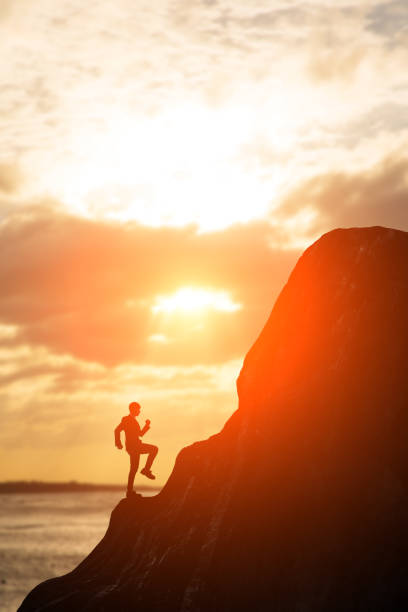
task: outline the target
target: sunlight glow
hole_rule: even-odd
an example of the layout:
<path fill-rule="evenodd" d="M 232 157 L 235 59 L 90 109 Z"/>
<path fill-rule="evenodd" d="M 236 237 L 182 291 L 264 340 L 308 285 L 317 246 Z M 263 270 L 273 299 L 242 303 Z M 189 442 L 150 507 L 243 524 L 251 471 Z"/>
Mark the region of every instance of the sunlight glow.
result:
<path fill-rule="evenodd" d="M 170 296 L 158 296 L 151 310 L 155 313 L 163 312 L 170 313 L 177 311 L 188 312 L 195 312 L 205 310 L 214 310 L 228 312 L 235 312 L 243 307 L 239 304 L 232 302 L 227 292 L 223 291 L 214 291 L 206 289 L 188 287 L 181 288 Z"/>
<path fill-rule="evenodd" d="M 52 163 L 52 172 L 47 172 L 48 192 L 75 215 L 121 222 L 134 221 L 150 227 L 166 226 L 179 227 L 195 224 L 201 232 L 221 230 L 233 224 L 264 218 L 282 179 L 282 170 L 276 161 L 265 170 L 258 163 L 253 141 L 259 137 L 251 107 L 233 105 L 220 109 L 213 109 L 200 105 L 181 105 L 151 117 L 141 116 L 106 109 L 98 127 L 88 124 L 73 134 L 69 149 L 75 153 L 62 164 Z M 282 113 L 273 122 L 275 138 L 279 132 L 280 147 L 284 142 Z M 52 174 L 53 187 L 48 183 Z M 270 134 L 271 146 L 275 145 Z M 262 139 L 266 132 L 262 128 Z"/>
<path fill-rule="evenodd" d="M 148 336 L 150 337 L 148 338 L 149 342 L 151 342 L 155 343 L 164 344 L 168 342 L 168 339 L 164 334 L 158 333 Z"/>

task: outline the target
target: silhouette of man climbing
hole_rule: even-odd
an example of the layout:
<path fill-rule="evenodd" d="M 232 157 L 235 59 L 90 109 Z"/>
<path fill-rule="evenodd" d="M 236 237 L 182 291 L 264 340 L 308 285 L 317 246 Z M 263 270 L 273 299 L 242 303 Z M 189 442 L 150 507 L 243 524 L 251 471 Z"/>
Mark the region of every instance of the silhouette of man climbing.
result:
<path fill-rule="evenodd" d="M 118 449 L 122 449 L 121 432 L 125 431 L 125 445 L 130 457 L 130 467 L 128 479 L 127 493 L 127 497 L 135 495 L 133 488 L 135 476 L 139 466 L 140 454 L 148 454 L 145 467 L 139 472 L 148 478 L 154 480 L 155 476 L 151 471 L 151 467 L 158 451 L 158 446 L 143 443 L 140 439 L 150 428 L 150 420 L 146 420 L 143 428 L 140 428 L 139 424 L 136 418 L 140 413 L 140 404 L 132 401 L 129 405 L 129 415 L 123 417 L 120 424 L 114 429 L 115 437 L 115 444 Z"/>

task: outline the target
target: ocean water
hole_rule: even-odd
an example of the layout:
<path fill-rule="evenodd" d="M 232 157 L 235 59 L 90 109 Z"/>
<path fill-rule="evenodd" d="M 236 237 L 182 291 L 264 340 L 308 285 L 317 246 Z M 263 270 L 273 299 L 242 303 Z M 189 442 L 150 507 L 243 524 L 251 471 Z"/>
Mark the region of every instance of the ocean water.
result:
<path fill-rule="evenodd" d="M 41 581 L 66 573 L 74 568 L 96 545 L 105 533 L 108 526 L 111 511 L 123 496 L 120 491 L 94 492 L 58 493 L 0 494 L 0 611 L 5 612 L 15 612 L 28 592 Z"/>

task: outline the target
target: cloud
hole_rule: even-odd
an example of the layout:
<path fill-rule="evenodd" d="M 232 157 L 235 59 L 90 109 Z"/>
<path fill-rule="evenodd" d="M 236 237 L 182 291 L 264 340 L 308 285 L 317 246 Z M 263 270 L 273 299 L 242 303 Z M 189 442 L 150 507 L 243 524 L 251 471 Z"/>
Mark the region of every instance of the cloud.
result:
<path fill-rule="evenodd" d="M 114 117 L 147 118 L 191 101 L 212 106 L 247 106 L 254 116 L 262 116 L 267 125 L 271 116 L 267 101 L 285 94 L 288 104 L 294 99 L 308 100 L 317 84 L 338 85 L 343 97 L 364 112 L 370 104 L 370 91 L 384 103 L 395 98 L 394 86 L 404 72 L 405 46 L 401 41 L 400 51 L 387 48 L 387 39 L 372 26 L 386 10 L 387 3 L 360 2 L 354 7 L 348 2 L 272 2 L 261 0 L 254 2 L 189 2 L 164 0 L 157 5 L 138 1 L 137 11 L 132 0 L 123 0 L 120 7 L 98 0 L 90 7 L 78 0 L 56 3 L 15 0 L 1 5 L 15 8 L 4 24 L 0 52 L 9 59 L 1 68 L 0 80 L 3 84 L 0 107 L 3 125 L 3 146 L 7 153 L 22 156 L 24 166 L 42 186 L 53 190 L 56 173 L 74 160 L 83 164 L 84 141 L 109 131 L 110 122 Z M 329 96 L 319 106 L 330 106 L 332 125 L 348 111 L 348 102 L 335 106 Z M 303 104 L 303 127 L 313 132 L 316 128 Z M 363 82 L 364 95 L 356 96 L 354 77 L 356 73 Z M 43 178 L 50 166 L 54 171 Z M 294 110 L 299 120 L 298 105 Z"/>
<path fill-rule="evenodd" d="M 16 192 L 21 183 L 22 178 L 20 173 L 16 165 L 8 163 L 0 164 L 0 193 L 7 194 L 11 194 Z"/>
<path fill-rule="evenodd" d="M 277 222 L 295 218 L 303 214 L 310 214 L 310 219 L 305 238 L 311 240 L 322 233 L 338 227 L 383 225 L 408 231 L 408 158 L 396 152 L 365 172 L 350 174 L 339 172 L 317 176 L 303 183 L 293 191 L 282 204 L 277 215 Z"/>
<path fill-rule="evenodd" d="M 0 384 L 1 392 L 19 396 L 21 406 L 25 403 L 24 398 L 28 390 L 47 403 L 53 398 L 75 397 L 83 401 L 100 402 L 103 398 L 109 401 L 114 397 L 131 397 L 136 387 L 139 395 L 159 396 L 164 392 L 168 393 L 189 394 L 199 390 L 204 390 L 208 393 L 215 391 L 230 391 L 234 384 L 235 378 L 241 366 L 241 359 L 213 365 L 181 365 L 159 366 L 126 364 L 114 367 L 108 367 L 95 363 L 90 363 L 68 355 L 56 355 L 41 347 L 22 346 L 17 348 L 13 347 L 0 348 L 0 363 L 1 367 Z"/>
<path fill-rule="evenodd" d="M 245 220 L 248 211 L 263 218 L 276 208 L 283 194 L 292 191 L 298 181 L 338 169 L 345 172 L 373 162 L 401 141 L 408 102 L 408 88 L 404 78 L 406 45 L 371 27 L 382 3 L 367 1 L 352 7 L 348 1 L 284 2 L 213 2 L 164 0 L 158 5 L 124 0 L 120 7 L 98 0 L 90 7 L 78 0 L 50 4 L 45 0 L 34 3 L 20 0 L 3 23 L 0 53 L 9 60 L 1 68 L 0 115 L 2 119 L 2 148 L 9 159 L 18 159 L 25 179 L 23 196 L 32 201 L 46 194 L 58 201 L 61 209 L 102 219 L 133 217 L 147 223 L 203 222 L 212 230 L 211 218 L 226 224 L 230 221 L 228 206 L 236 210 L 238 219 Z M 54 335 L 55 349 L 63 351 L 67 345 L 78 355 L 112 354 L 112 364 L 121 359 L 158 359 L 159 350 L 138 341 L 141 326 L 144 330 L 151 323 L 149 310 L 141 303 L 132 312 L 112 303 L 103 316 L 110 334 L 121 318 L 135 338 L 132 350 L 127 351 L 128 337 L 118 335 L 115 350 L 101 335 L 96 342 L 98 324 L 88 317 L 62 320 L 47 318 L 46 329 L 40 320 L 43 305 L 33 292 L 29 305 L 18 295 L 9 298 L 3 310 L 32 312 L 38 321 L 25 331 L 27 341 L 48 342 L 46 335 Z M 0 218 L 9 212 L 16 178 L 0 178 Z M 87 330 L 92 331 L 96 346 L 86 345 Z M 196 348 L 203 356 L 208 350 L 199 341 Z M 237 314 L 236 321 L 244 327 L 245 321 Z M 73 301 L 67 290 L 63 299 Z M 160 351 L 163 357 L 170 345 Z"/>
<path fill-rule="evenodd" d="M 0 232 L 4 256 L 0 264 L 0 280 L 3 290 L 0 306 L 0 323 L 15 327 L 15 332 L 3 339 L 3 346 L 43 346 L 52 352 L 111 367 L 125 363 L 158 365 L 220 363 L 243 356 L 256 338 L 299 254 L 299 249 L 288 249 L 288 245 L 306 245 L 323 233 L 336 227 L 351 226 L 384 225 L 408 230 L 408 162 L 405 156 L 397 151 L 368 170 L 357 173 L 329 172 L 304 181 L 286 197 L 268 222 L 256 222 L 213 233 L 198 234 L 193 226 L 185 228 L 149 228 L 133 223 L 119 225 L 71 217 L 49 209 L 20 208 L 3 223 Z M 199 315 L 154 313 L 152 307 L 158 295 L 168 295 L 185 286 L 215 289 L 228 292 L 233 302 L 242 304 L 242 309 L 232 312 L 207 312 Z M 163 342 L 153 342 L 152 338 L 165 338 Z"/>
<path fill-rule="evenodd" d="M 391 39 L 395 39 L 401 31 L 406 30 L 406 26 L 408 15 L 408 8 L 405 0 L 389 0 L 386 2 L 380 2 L 370 10 L 367 16 L 367 29 L 387 38 Z"/>
<path fill-rule="evenodd" d="M 13 0 L 3 0 L 0 4 L 0 22 L 4 19 L 10 15 L 13 3 Z"/>
<path fill-rule="evenodd" d="M 7 344 L 44 346 L 57 353 L 70 354 L 78 358 L 111 366 L 126 362 L 139 363 L 207 363 L 220 362 L 241 356 L 246 352 L 260 330 L 276 296 L 290 271 L 298 252 L 272 250 L 269 245 L 273 231 L 268 223 L 255 223 L 210 234 L 197 234 L 194 227 L 181 229 L 147 228 L 136 224 L 114 225 L 71 217 L 48 210 L 20 209 L 1 226 L 0 233 L 4 256 L 0 264 L 0 280 L 3 290 L 0 306 L 0 322 L 18 327 L 16 334 L 7 340 Z M 200 316 L 154 314 L 152 308 L 156 296 L 171 293 L 183 286 L 195 286 L 230 292 L 233 301 L 243 304 L 242 309 L 234 313 L 214 312 Z M 163 333 L 170 341 L 165 343 L 150 342 L 149 337 Z"/>

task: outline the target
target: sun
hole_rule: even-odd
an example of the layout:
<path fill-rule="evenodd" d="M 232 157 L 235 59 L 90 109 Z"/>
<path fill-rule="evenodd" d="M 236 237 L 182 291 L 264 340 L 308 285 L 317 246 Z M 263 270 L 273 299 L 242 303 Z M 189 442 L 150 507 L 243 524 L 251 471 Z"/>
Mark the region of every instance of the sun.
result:
<path fill-rule="evenodd" d="M 168 313 L 180 312 L 193 314 L 208 310 L 227 312 L 234 312 L 242 308 L 241 304 L 233 302 L 226 291 L 215 290 L 193 287 L 182 287 L 171 295 L 157 296 L 152 308 L 153 313 Z"/>

